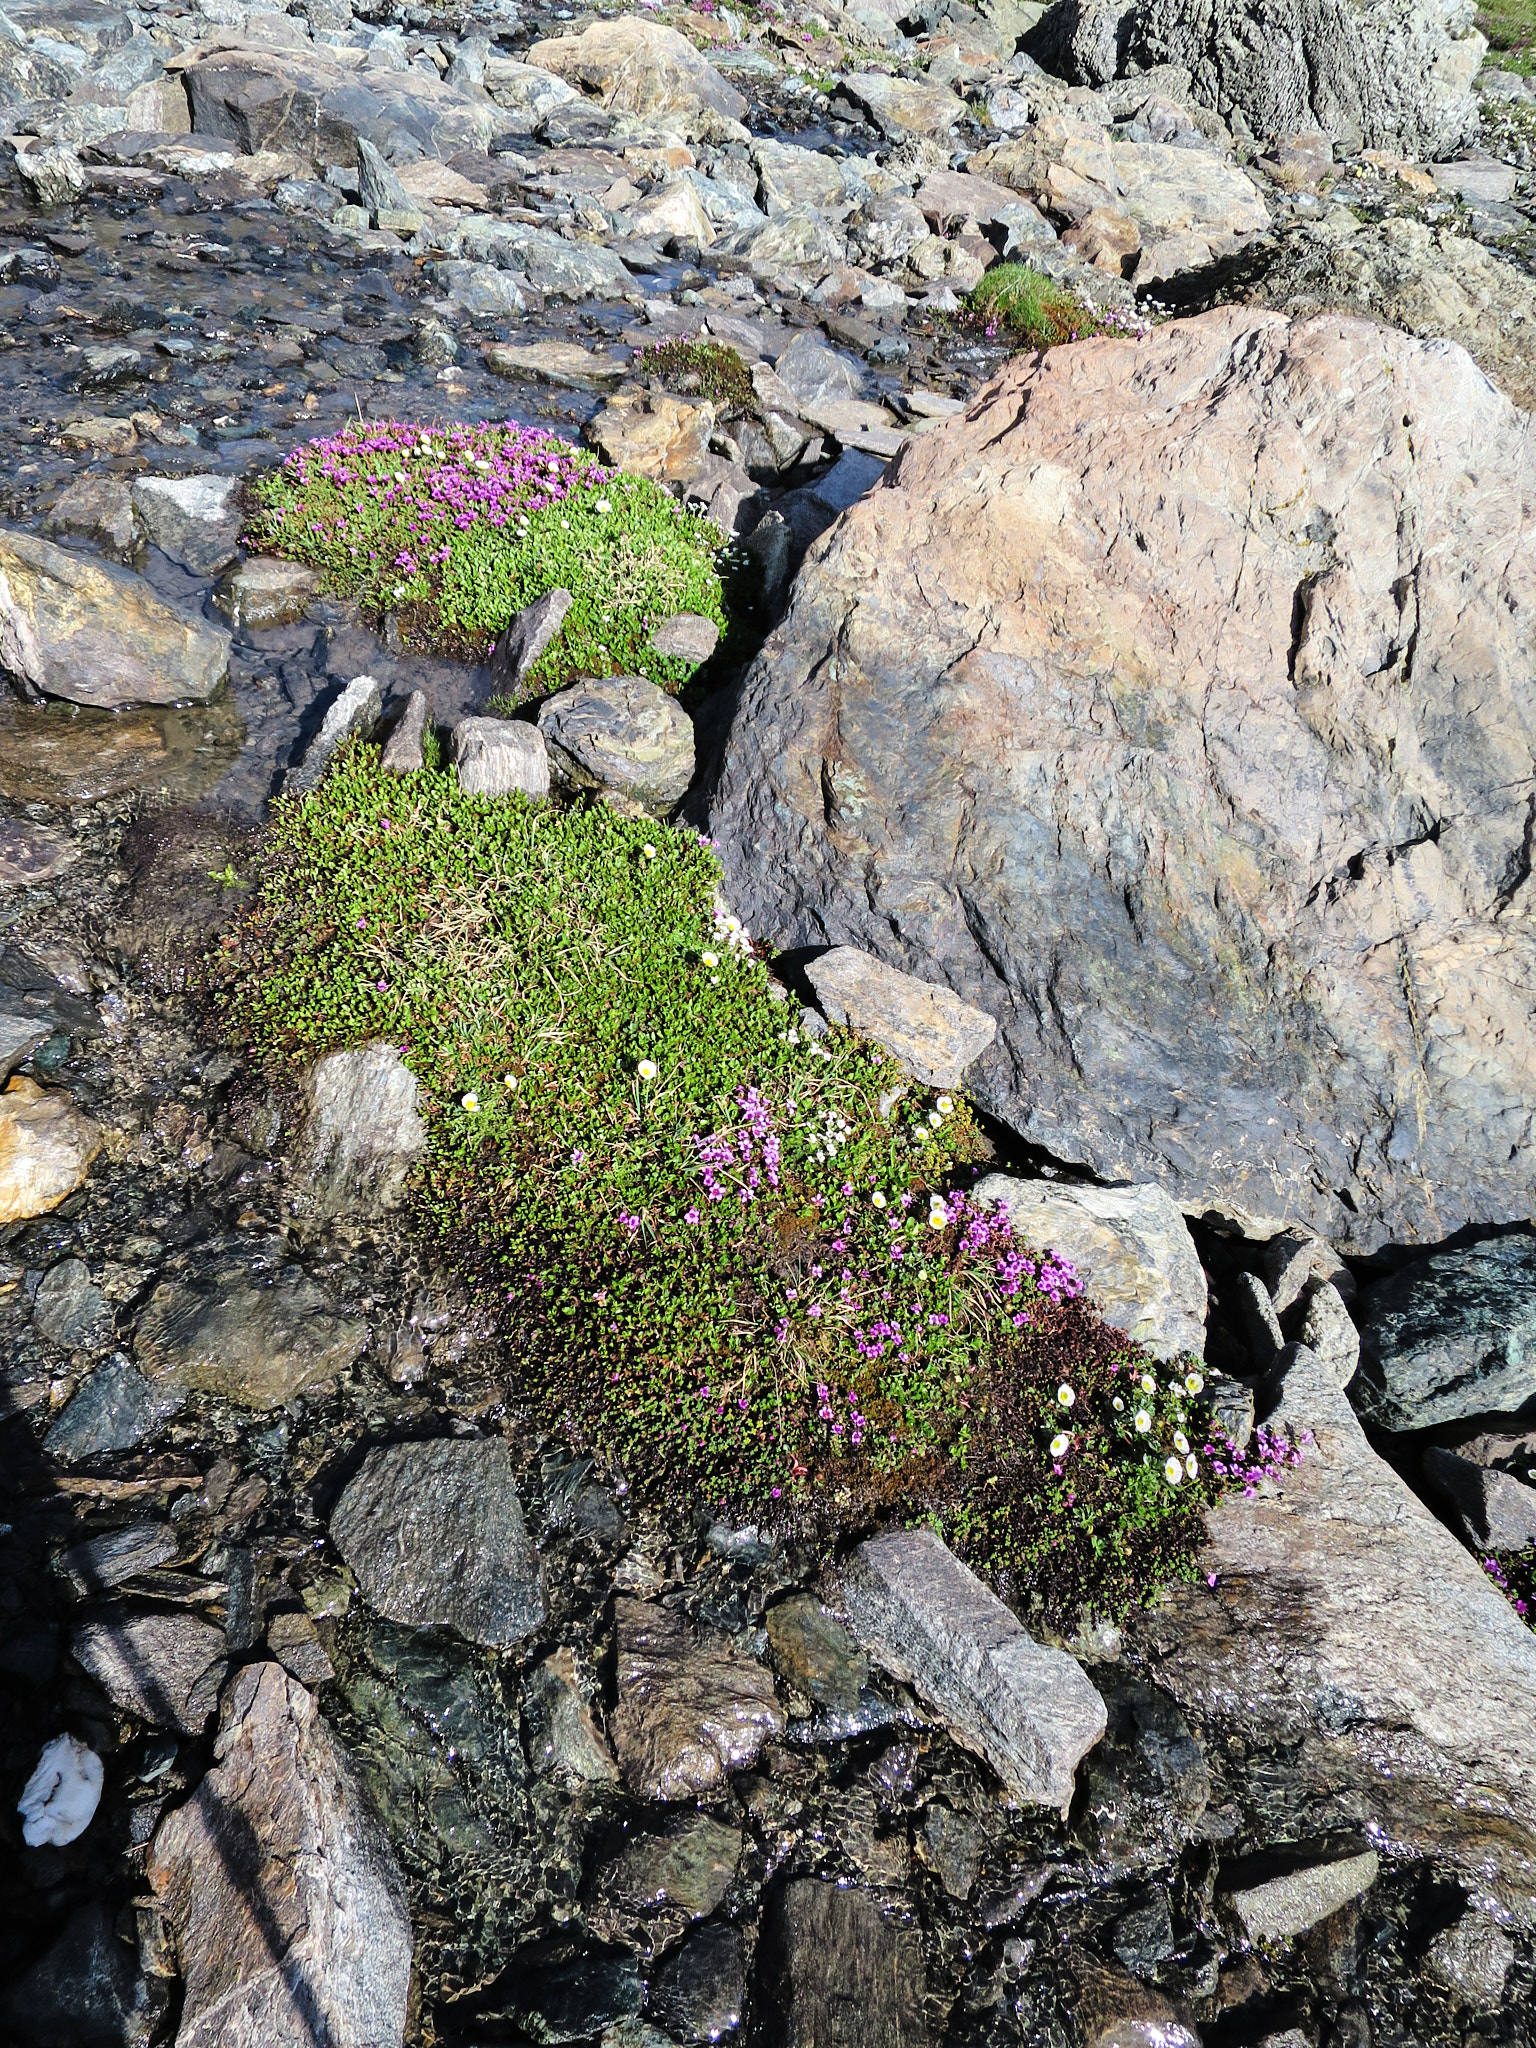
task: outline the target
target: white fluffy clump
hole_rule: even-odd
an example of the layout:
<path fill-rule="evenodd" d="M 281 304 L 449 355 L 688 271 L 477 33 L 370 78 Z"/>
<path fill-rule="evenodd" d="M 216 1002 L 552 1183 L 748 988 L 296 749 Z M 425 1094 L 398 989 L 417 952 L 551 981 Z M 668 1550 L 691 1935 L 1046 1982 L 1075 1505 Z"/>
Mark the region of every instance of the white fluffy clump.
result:
<path fill-rule="evenodd" d="M 104 1768 L 100 1757 L 75 1737 L 64 1733 L 46 1744 L 17 1804 L 23 1820 L 23 1837 L 28 1846 L 52 1845 L 64 1846 L 79 1838 L 95 1815 L 103 1790 Z"/>

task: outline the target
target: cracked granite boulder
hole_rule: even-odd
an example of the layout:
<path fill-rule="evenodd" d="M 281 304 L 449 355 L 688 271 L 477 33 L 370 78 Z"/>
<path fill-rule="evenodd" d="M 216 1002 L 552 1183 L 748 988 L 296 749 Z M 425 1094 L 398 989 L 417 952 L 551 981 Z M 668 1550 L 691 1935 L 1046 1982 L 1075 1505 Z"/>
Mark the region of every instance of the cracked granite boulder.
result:
<path fill-rule="evenodd" d="M 1100 340 L 1014 362 L 957 417 L 914 442 L 809 555 L 790 609 L 743 682 L 709 814 L 731 900 L 750 927 L 781 947 L 853 945 L 990 1013 L 999 1035 L 966 1076 L 975 1099 L 1030 1142 L 1109 1181 L 1161 1183 L 1185 1211 L 1226 1213 L 1267 1235 L 1295 1223 L 1356 1251 L 1529 1216 L 1536 1190 L 1536 953 L 1530 876 L 1536 697 L 1528 651 L 1536 634 L 1536 435 L 1457 346 L 1425 344 L 1343 315 L 1299 320 L 1231 307 L 1165 326 L 1143 341 Z"/>

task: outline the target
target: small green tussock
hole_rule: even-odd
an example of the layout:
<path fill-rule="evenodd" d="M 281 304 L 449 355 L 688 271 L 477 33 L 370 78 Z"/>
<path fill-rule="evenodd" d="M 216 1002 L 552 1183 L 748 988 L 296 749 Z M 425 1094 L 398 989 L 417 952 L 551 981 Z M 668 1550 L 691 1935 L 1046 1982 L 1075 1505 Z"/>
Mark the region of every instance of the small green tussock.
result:
<path fill-rule="evenodd" d="M 684 510 L 656 484 L 609 469 L 557 436 L 515 424 L 429 427 L 396 422 L 357 422 L 336 435 L 307 443 L 253 487 L 252 547 L 320 568 L 336 593 L 354 598 L 374 618 L 393 611 L 408 642 L 468 659 L 483 659 L 515 613 L 553 588 L 566 587 L 575 597 L 563 628 L 526 679 L 529 694 L 550 690 L 576 675 L 642 674 L 675 692 L 691 673 L 688 664 L 655 654 L 646 643 L 653 625 L 679 611 L 703 614 L 726 631 L 718 562 L 720 536 L 708 521 Z"/>
<path fill-rule="evenodd" d="M 741 411 L 751 410 L 756 399 L 749 369 L 737 351 L 721 344 L 674 338 L 646 347 L 641 353 L 639 366 L 642 376 L 659 380 L 668 391 L 702 397 L 719 405 Z"/>
<path fill-rule="evenodd" d="M 981 1568 L 1064 1627 L 1086 1611 L 1115 1614 L 1190 1570 L 1226 1469 L 1194 1366 L 1158 1366 L 1091 1312 L 1068 1265 L 1014 1241 L 1003 1218 L 965 1196 L 986 1148 L 965 1103 L 906 1082 L 880 1050 L 839 1029 L 811 1038 L 734 921 L 714 907 L 719 865 L 700 836 L 590 805 L 565 809 L 463 796 L 451 771 L 385 778 L 375 747 L 354 745 L 313 795 L 276 804 L 255 905 L 212 965 L 214 993 L 231 1033 L 280 1066 L 374 1038 L 398 1044 L 419 1079 L 431 1137 L 419 1197 L 423 1222 L 497 1315 L 519 1394 L 544 1424 L 620 1465 L 637 1497 L 824 1536 L 881 1519 L 931 1519 Z"/>
<path fill-rule="evenodd" d="M 1096 309 L 1043 273 L 1026 264 L 1009 262 L 992 266 L 968 295 L 966 309 L 973 323 L 981 323 L 989 336 L 1005 331 L 1024 346 L 1044 349 L 1096 335 L 1139 332 L 1139 324 L 1111 311 Z"/>

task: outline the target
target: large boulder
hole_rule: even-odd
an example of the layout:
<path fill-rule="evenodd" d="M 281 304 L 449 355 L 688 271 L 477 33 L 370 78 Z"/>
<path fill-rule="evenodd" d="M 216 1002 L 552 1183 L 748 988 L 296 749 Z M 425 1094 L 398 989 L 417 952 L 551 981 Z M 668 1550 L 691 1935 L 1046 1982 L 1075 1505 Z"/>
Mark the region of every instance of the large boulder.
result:
<path fill-rule="evenodd" d="M 234 141 L 243 152 L 287 152 L 317 164 L 357 165 L 359 137 L 369 138 L 386 159 L 407 162 L 422 154 L 445 159 L 460 151 L 486 151 L 498 129 L 499 116 L 491 99 L 472 97 L 418 67 L 357 71 L 307 44 L 300 50 L 242 48 L 210 51 L 188 67 L 185 74 L 196 136 Z"/>
<path fill-rule="evenodd" d="M 176 2048 L 361 2048 L 398 2048 L 404 2037 L 412 1951 L 411 1927 L 403 1884 L 385 1833 L 341 1748 L 306 1690 L 274 1662 L 247 1665 L 238 1675 L 225 1702 L 212 1768 L 190 1800 L 170 1813 L 156 1834 L 146 1874 L 174 1937 L 185 1988 Z"/>
<path fill-rule="evenodd" d="M 1282 0 L 1259 7 L 1250 0 L 1136 0 L 1125 54 L 1145 70 L 1164 63 L 1182 66 L 1192 75 L 1195 98 L 1230 118 L 1236 113 L 1260 140 L 1317 128 L 1349 147 L 1390 146 L 1429 156 L 1449 155 L 1476 136 L 1479 116 L 1471 85 L 1488 45 L 1474 29 L 1471 0 Z"/>
<path fill-rule="evenodd" d="M 108 709 L 135 704 L 160 705 L 208 699 L 227 673 L 230 635 L 163 603 L 144 580 L 26 534 L 0 531 L 0 666 L 28 693 Z"/>
<path fill-rule="evenodd" d="M 536 42 L 527 51 L 528 64 L 562 78 L 595 96 L 601 105 L 615 113 L 639 116 L 660 126 L 676 125 L 691 139 L 716 140 L 745 139 L 740 126 L 747 102 L 675 28 L 629 15 L 614 21 L 595 21 L 579 34 L 568 34 Z"/>
<path fill-rule="evenodd" d="M 682 797 L 691 783 L 695 765 L 693 722 L 670 695 L 649 679 L 636 676 L 584 678 L 546 700 L 538 713 L 537 730 L 543 735 L 553 769 L 576 787 L 611 791 L 644 807 L 666 811 Z"/>
<path fill-rule="evenodd" d="M 1459 348 L 1421 344 L 1349 317 L 1301 321 L 1230 307 L 1136 340 L 1101 339 L 1015 362 L 957 418 L 916 441 L 807 559 L 791 608 L 743 683 L 710 814 L 734 908 L 778 946 L 854 943 L 992 1013 L 1000 1035 L 967 1078 L 977 1100 L 1033 1143 L 1108 1180 L 1161 1182 L 1185 1208 L 1307 1226 L 1358 1249 L 1529 1215 L 1536 1189 L 1536 946 L 1529 920 L 1528 801 L 1536 754 L 1536 693 L 1528 653 L 1536 627 L 1536 438 Z"/>

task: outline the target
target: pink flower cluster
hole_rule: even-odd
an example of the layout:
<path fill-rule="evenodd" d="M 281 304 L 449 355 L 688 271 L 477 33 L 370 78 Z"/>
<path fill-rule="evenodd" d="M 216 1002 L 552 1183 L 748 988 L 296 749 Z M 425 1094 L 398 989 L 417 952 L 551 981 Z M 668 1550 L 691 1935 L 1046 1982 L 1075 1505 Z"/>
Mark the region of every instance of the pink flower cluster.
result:
<path fill-rule="evenodd" d="M 828 1425 L 831 1436 L 839 1440 L 846 1434 L 851 1448 L 861 1447 L 868 1420 L 859 1412 L 855 1395 L 850 1391 L 846 1397 L 848 1413 L 846 1421 L 838 1416 L 834 1407 L 835 1394 L 825 1383 L 817 1382 L 818 1418 Z"/>
<path fill-rule="evenodd" d="M 1506 1597 L 1511 1600 L 1515 1611 L 1522 1619 L 1527 1619 L 1529 1612 L 1527 1602 L 1522 1598 L 1515 1596 L 1508 1580 L 1496 1558 L 1489 1556 L 1482 1560 L 1483 1568 Z"/>
<path fill-rule="evenodd" d="M 1245 1497 L 1253 1497 L 1261 1480 L 1278 1478 L 1287 1468 L 1297 1467 L 1303 1462 L 1304 1448 L 1314 1442 L 1313 1432 L 1305 1430 L 1295 1442 L 1261 1425 L 1256 1431 L 1253 1448 L 1246 1454 L 1225 1438 L 1219 1445 L 1208 1443 L 1202 1447 L 1217 1477 L 1234 1479 L 1242 1483 Z"/>
<path fill-rule="evenodd" d="M 741 1206 L 751 1204 L 764 1180 L 774 1189 L 780 1185 L 781 1145 L 770 1108 L 756 1088 L 738 1088 L 735 1099 L 743 1121 L 735 1134 L 718 1131 L 693 1137 L 707 1199 L 714 1204 L 725 1199 L 733 1184 Z"/>

